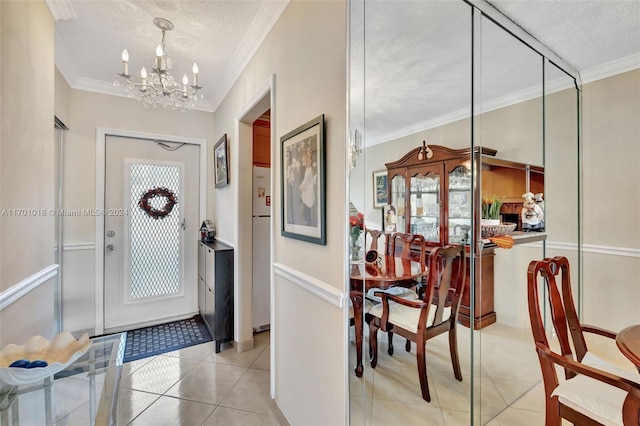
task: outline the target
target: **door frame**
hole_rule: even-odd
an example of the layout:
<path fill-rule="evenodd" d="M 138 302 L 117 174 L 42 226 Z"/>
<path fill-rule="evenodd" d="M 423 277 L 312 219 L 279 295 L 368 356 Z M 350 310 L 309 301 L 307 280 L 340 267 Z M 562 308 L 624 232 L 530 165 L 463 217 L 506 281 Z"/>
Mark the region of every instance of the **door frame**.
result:
<path fill-rule="evenodd" d="M 191 144 L 199 146 L 200 165 L 199 182 L 199 220 L 203 221 L 206 217 L 207 171 L 207 140 L 203 139 L 183 137 L 135 131 L 97 127 L 96 132 L 96 211 L 104 211 L 105 205 L 106 144 L 106 136 L 114 136 L 128 138 Z M 95 277 L 94 314 L 95 320 L 94 331 L 95 335 L 104 334 L 104 216 L 95 215 L 95 258 L 94 265 Z"/>

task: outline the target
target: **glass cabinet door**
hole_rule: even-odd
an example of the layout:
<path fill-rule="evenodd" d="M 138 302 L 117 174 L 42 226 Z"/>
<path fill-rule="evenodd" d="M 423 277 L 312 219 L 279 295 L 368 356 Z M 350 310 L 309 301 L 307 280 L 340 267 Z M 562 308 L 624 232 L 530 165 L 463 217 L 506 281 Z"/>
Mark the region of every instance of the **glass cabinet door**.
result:
<path fill-rule="evenodd" d="M 392 178 L 391 183 L 391 204 L 397 208 L 396 216 L 397 214 L 396 231 L 399 232 L 405 232 L 406 225 L 405 218 L 405 191 L 406 193 L 405 179 L 403 176 L 397 175 Z"/>
<path fill-rule="evenodd" d="M 431 242 L 440 243 L 440 174 L 430 172 L 425 175 L 420 175 L 412 176 L 410 182 L 410 198 L 409 202 L 410 214 L 410 223 L 409 232 L 413 234 L 422 234 L 427 242 Z"/>
<path fill-rule="evenodd" d="M 471 225 L 471 171 L 461 164 L 448 174 L 449 185 L 448 186 L 448 236 L 449 243 L 454 243 L 467 244 L 469 240 L 469 233 Z"/>

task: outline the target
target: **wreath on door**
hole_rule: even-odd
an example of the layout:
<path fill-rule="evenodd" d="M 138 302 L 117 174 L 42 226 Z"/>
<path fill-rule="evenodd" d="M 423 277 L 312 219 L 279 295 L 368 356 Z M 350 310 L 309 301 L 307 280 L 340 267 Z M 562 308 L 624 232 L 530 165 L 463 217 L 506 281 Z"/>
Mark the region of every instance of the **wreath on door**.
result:
<path fill-rule="evenodd" d="M 158 219 L 162 219 L 170 214 L 174 207 L 177 203 L 177 199 L 173 191 L 163 187 L 156 187 L 145 192 L 140 199 L 138 203 L 139 207 L 150 217 L 156 220 Z M 150 203 L 151 200 L 158 197 L 162 197 L 166 199 L 166 202 L 162 209 L 155 209 Z"/>

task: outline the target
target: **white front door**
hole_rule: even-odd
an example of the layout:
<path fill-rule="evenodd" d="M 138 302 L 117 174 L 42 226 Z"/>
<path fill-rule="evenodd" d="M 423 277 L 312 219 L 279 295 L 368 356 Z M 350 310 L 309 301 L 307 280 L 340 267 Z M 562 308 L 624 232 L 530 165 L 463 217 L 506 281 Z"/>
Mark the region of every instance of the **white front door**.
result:
<path fill-rule="evenodd" d="M 105 207 L 104 216 L 104 299 L 105 331 L 116 331 L 172 320 L 197 312 L 197 253 L 199 197 L 199 147 L 195 145 L 159 142 L 142 139 L 113 136 L 106 136 Z"/>

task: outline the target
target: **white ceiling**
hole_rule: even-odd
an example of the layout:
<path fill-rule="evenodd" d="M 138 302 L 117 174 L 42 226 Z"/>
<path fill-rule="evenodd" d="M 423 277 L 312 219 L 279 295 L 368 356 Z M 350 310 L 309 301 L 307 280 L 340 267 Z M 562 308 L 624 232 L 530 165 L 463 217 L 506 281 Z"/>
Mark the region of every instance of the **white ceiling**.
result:
<path fill-rule="evenodd" d="M 174 22 L 175 30 L 167 33 L 167 47 L 174 59 L 174 75 L 190 74 L 191 62 L 197 62 L 200 69 L 200 84 L 205 87 L 205 101 L 196 108 L 214 111 L 284 10 L 290 0 L 183 0 L 177 1 L 127 0 L 112 1 L 62 0 L 46 0 L 56 19 L 56 65 L 72 88 L 124 95 L 123 90 L 112 85 L 115 73 L 121 71 L 120 53 L 126 46 L 130 55 L 130 74 L 137 75 L 142 66 L 150 67 L 153 62 L 155 47 L 160 41 L 161 33 L 152 23 L 153 18 L 162 17 Z M 352 29 L 352 104 L 361 106 L 365 90 L 360 82 L 366 81 L 367 135 L 368 144 L 452 119 L 468 111 L 470 87 L 470 7 L 461 1 L 368 1 L 350 3 L 354 22 L 365 6 L 366 28 L 355 22 Z M 611 0 L 492 0 L 492 4 L 580 71 L 585 81 L 640 67 L 640 0 L 615 1 Z M 484 101 L 502 102 L 515 99 L 540 82 L 540 58 L 492 24 L 482 22 L 482 97 Z M 355 121 L 361 113 L 354 107 Z"/>
<path fill-rule="evenodd" d="M 55 26 L 55 58 L 57 66 L 71 87 L 112 94 L 123 95 L 124 89 L 113 87 L 114 73 L 122 71 L 121 56 L 123 48 L 127 48 L 130 56 L 129 73 L 139 79 L 140 69 L 144 66 L 149 70 L 153 65 L 155 49 L 161 40 L 161 31 L 151 22 L 157 17 L 168 19 L 174 24 L 175 29 L 166 33 L 166 46 L 172 57 L 174 65 L 172 72 L 180 81 L 183 74 L 187 74 L 191 80 L 191 63 L 196 62 L 199 68 L 199 84 L 204 87 L 204 100 L 195 108 L 214 111 L 287 6 L 289 0 L 212 0 L 157 1 L 151 0 L 86 1 L 78 0 L 47 0 L 49 6 L 57 19 Z"/>

